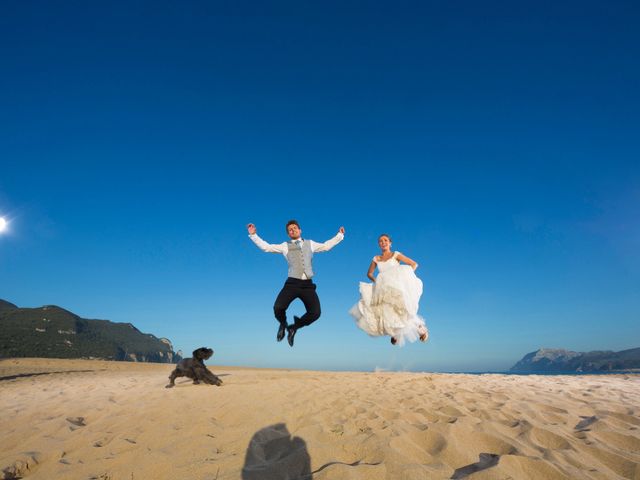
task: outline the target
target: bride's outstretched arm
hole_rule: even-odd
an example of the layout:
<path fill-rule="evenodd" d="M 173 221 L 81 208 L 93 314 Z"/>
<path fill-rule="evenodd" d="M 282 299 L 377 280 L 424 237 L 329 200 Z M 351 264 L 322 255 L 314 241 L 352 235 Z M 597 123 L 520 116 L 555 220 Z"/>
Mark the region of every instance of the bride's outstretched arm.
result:
<path fill-rule="evenodd" d="M 370 279 L 375 283 L 375 277 L 373 276 L 374 270 L 375 272 L 376 265 L 374 261 L 372 261 L 370 265 L 367 273 L 367 277 Z"/>
<path fill-rule="evenodd" d="M 411 266 L 414 271 L 417 269 L 418 265 L 415 261 L 399 253 L 397 256 L 397 260 L 401 261 Z"/>

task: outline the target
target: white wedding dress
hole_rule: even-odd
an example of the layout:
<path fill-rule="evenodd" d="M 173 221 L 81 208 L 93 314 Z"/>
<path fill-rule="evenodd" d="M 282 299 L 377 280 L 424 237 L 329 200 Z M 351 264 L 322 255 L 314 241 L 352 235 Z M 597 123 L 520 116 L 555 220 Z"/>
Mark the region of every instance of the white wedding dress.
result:
<path fill-rule="evenodd" d="M 414 342 L 423 334 L 429 335 L 423 318 L 418 315 L 419 302 L 423 289 L 422 281 L 416 276 L 412 268 L 407 265 L 401 265 L 397 259 L 399 252 L 395 252 L 392 258 L 386 261 L 379 261 L 375 256 L 373 260 L 376 264 L 379 272 L 375 283 L 360 282 L 359 287 L 361 298 L 349 311 L 356 321 L 358 327 L 371 336 L 377 336 L 388 335 L 394 337 L 400 346 L 407 342 Z"/>

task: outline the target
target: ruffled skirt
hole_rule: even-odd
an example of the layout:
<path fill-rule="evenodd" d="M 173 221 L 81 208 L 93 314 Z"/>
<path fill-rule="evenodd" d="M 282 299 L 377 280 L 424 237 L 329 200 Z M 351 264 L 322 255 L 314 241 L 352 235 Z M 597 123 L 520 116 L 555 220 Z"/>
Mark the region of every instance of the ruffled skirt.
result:
<path fill-rule="evenodd" d="M 371 336 L 389 335 L 397 339 L 398 345 L 418 340 L 421 334 L 428 332 L 423 318 L 417 314 L 420 299 L 423 289 L 422 281 L 415 274 L 412 268 L 407 265 L 400 265 L 396 267 L 388 268 L 378 274 L 375 283 L 360 282 L 359 286 L 360 294 L 360 301 L 352 307 L 349 312 L 355 320 L 358 327 Z"/>

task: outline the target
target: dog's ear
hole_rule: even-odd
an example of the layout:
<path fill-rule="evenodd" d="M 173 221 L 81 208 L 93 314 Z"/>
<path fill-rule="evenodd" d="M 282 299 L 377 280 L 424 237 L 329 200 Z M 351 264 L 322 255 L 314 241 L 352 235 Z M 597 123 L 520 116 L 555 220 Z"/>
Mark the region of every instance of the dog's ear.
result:
<path fill-rule="evenodd" d="M 202 359 L 203 353 L 203 352 L 205 349 L 204 347 L 200 347 L 193 351 L 192 354 L 193 358 L 200 359 Z"/>

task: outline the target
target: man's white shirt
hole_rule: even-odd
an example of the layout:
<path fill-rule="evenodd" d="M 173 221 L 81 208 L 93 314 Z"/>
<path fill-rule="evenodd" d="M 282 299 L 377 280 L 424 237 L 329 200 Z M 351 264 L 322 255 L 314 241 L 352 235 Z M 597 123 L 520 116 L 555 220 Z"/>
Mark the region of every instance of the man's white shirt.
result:
<path fill-rule="evenodd" d="M 265 241 L 256 234 L 250 234 L 249 237 L 256 245 L 259 248 L 265 252 L 270 253 L 281 253 L 286 259 L 288 252 L 288 242 L 284 242 L 279 244 L 270 244 Z M 339 232 L 332 238 L 323 243 L 316 242 L 312 240 L 305 240 L 301 238 L 301 247 L 304 242 L 309 242 L 312 253 L 328 251 L 344 239 L 344 234 Z"/>

